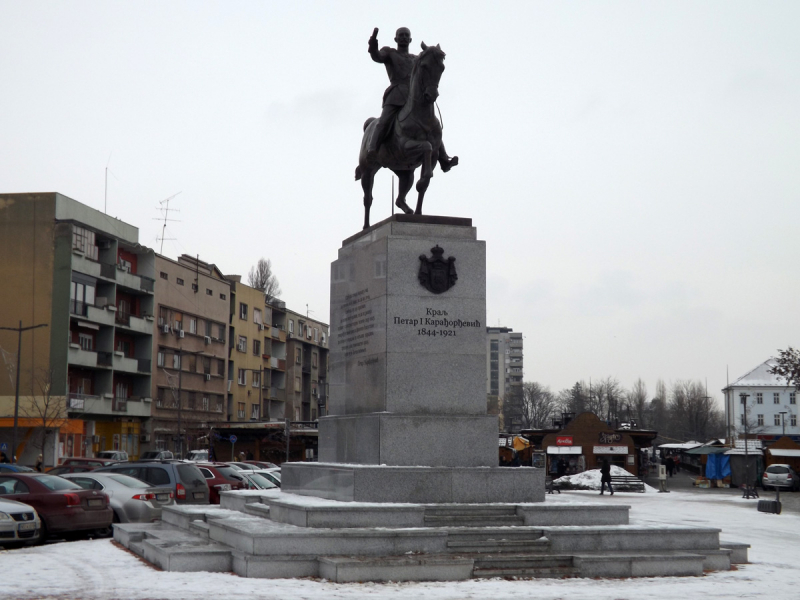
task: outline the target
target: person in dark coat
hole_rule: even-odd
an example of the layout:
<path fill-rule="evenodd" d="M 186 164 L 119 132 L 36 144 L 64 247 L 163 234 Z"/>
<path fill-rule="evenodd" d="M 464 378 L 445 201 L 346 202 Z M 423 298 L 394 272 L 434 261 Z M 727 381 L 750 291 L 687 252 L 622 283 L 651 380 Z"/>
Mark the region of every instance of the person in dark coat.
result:
<path fill-rule="evenodd" d="M 667 471 L 668 477 L 672 477 L 673 475 L 674 468 L 675 464 L 673 459 L 671 458 L 673 457 L 669 457 L 665 458 L 665 464 Z"/>
<path fill-rule="evenodd" d="M 603 459 L 603 462 L 600 470 L 601 474 L 601 490 L 600 495 L 603 495 L 606 485 L 608 486 L 608 490 L 612 496 L 614 493 L 611 483 L 610 467 L 609 463 L 607 459 Z"/>
<path fill-rule="evenodd" d="M 565 475 L 567 468 L 566 461 L 562 458 L 563 459 L 559 459 L 557 466 L 557 474 L 559 478 Z"/>

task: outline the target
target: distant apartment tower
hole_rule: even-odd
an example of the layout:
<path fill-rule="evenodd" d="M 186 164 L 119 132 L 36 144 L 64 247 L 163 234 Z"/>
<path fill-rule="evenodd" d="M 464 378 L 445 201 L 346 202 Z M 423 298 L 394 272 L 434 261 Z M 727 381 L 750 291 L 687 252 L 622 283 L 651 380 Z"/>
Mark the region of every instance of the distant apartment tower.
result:
<path fill-rule="evenodd" d="M 155 401 L 150 425 L 147 432 L 143 432 L 142 442 L 149 449 L 183 451 L 204 445 L 214 423 L 226 421 L 225 400 L 227 392 L 228 325 L 231 297 L 231 285 L 216 266 L 185 254 L 175 260 L 155 254 L 155 298 L 157 309 L 152 346 L 156 361 L 152 385 Z"/>
<path fill-rule="evenodd" d="M 286 312 L 284 303 L 276 299 L 268 300 L 264 292 L 241 283 L 241 277 L 237 275 L 227 275 L 232 291 L 232 301 L 230 307 L 230 326 L 231 346 L 229 356 L 228 422 L 282 421 L 286 415 L 286 373 L 287 339 L 285 324 Z"/>
<path fill-rule="evenodd" d="M 286 313 L 287 333 L 287 388 L 287 415 L 294 421 L 315 421 L 326 414 L 327 404 L 328 341 L 329 329 L 327 324 L 287 309 Z"/>
<path fill-rule="evenodd" d="M 500 431 L 517 432 L 522 426 L 523 345 L 523 337 L 521 332 L 514 333 L 512 328 L 499 327 L 487 327 L 487 407 L 489 412 L 500 416 Z"/>
<path fill-rule="evenodd" d="M 61 432 L 44 450 L 46 466 L 66 456 L 82 456 L 105 450 L 123 450 L 136 459 L 144 421 L 150 417 L 153 320 L 154 308 L 154 252 L 138 243 L 138 229 L 58 193 L 0 194 L 0 326 L 48 325 L 23 334 L 19 395 L 28 426 L 45 421 L 40 411 L 49 413 L 54 425 L 43 428 Z M 0 344 L 10 373 L 15 371 L 17 333 L 0 330 Z M 0 417 L 7 417 L 13 410 L 14 382 L 6 376 L 0 378 Z M 18 446 L 20 461 L 33 462 L 37 452 Z"/>

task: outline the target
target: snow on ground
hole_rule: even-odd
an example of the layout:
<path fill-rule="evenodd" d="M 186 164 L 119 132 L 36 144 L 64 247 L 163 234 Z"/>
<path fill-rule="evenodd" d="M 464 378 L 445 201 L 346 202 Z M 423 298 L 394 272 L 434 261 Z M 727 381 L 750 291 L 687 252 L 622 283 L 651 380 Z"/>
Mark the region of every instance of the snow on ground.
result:
<path fill-rule="evenodd" d="M 157 571 L 108 540 L 71 542 L 0 552 L 0 598 L 4 600 L 58 599 L 107 600 L 186 600 L 232 596 L 254 599 L 400 599 L 431 600 L 464 599 L 519 600 L 525 598 L 540 600 L 588 599 L 599 600 L 723 599 L 768 597 L 772 600 L 792 600 L 800 597 L 797 574 L 800 570 L 800 514 L 771 515 L 757 512 L 755 500 L 746 500 L 735 494 L 725 495 L 673 491 L 667 494 L 618 493 L 600 498 L 596 491 L 568 491 L 546 497 L 547 504 L 584 504 L 588 502 L 631 506 L 631 524 L 649 526 L 660 524 L 710 526 L 722 529 L 721 540 L 750 543 L 750 564 L 740 565 L 736 571 L 710 573 L 700 577 L 674 578 L 585 579 L 506 581 L 498 579 L 440 583 L 366 584 L 338 584 L 317 580 L 279 580 L 245 579 L 229 574 L 199 573 L 172 573 Z"/>
<path fill-rule="evenodd" d="M 601 474 L 599 469 L 592 469 L 573 475 L 563 476 L 554 480 L 555 487 L 561 487 L 561 489 L 580 490 L 601 490 Z M 610 465 L 610 474 L 613 476 L 631 476 L 630 472 L 616 465 Z M 657 490 L 651 486 L 645 484 L 645 492 L 657 492 Z"/>

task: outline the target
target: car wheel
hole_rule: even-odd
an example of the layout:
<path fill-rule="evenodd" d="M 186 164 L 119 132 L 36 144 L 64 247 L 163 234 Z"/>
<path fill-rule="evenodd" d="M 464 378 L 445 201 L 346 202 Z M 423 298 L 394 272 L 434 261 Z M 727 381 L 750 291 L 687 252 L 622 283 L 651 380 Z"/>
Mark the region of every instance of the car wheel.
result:
<path fill-rule="evenodd" d="M 44 544 L 48 537 L 48 530 L 45 522 L 42 518 L 41 522 L 39 538 L 32 543 L 35 545 L 40 545 Z"/>

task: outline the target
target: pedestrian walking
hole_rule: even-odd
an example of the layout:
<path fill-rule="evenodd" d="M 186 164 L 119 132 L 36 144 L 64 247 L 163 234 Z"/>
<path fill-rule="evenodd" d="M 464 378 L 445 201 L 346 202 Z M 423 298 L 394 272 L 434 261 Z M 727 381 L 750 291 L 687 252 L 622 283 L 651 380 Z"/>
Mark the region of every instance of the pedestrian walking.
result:
<path fill-rule="evenodd" d="M 601 474 L 601 490 L 600 495 L 603 495 L 606 485 L 608 486 L 608 490 L 612 496 L 614 493 L 611 483 L 610 467 L 609 463 L 607 459 L 603 459 L 603 462 L 600 470 Z"/>
<path fill-rule="evenodd" d="M 43 455 L 39 453 L 37 460 L 35 464 L 35 470 L 39 472 L 43 472 Z"/>

